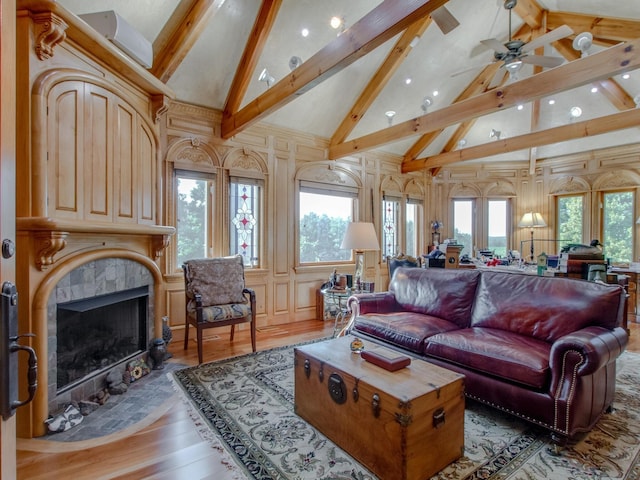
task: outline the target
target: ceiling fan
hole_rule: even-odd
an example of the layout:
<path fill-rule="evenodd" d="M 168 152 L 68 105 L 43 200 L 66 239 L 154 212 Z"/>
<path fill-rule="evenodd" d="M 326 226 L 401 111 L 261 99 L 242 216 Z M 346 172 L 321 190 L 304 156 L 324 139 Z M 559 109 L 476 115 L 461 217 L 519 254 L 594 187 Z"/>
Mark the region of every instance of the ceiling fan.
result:
<path fill-rule="evenodd" d="M 494 50 L 494 60 L 503 62 L 501 66 L 507 70 L 513 79 L 517 72 L 521 69 L 523 64 L 531 64 L 547 68 L 559 66 L 565 60 L 559 57 L 529 54 L 534 50 L 547 44 L 561 39 L 573 34 L 573 30 L 569 26 L 565 25 L 559 27 L 526 43 L 520 40 L 512 39 L 512 10 L 517 4 L 517 0 L 504 0 L 504 7 L 509 13 L 509 38 L 507 42 L 503 43 L 494 38 L 481 40 L 481 44 Z"/>

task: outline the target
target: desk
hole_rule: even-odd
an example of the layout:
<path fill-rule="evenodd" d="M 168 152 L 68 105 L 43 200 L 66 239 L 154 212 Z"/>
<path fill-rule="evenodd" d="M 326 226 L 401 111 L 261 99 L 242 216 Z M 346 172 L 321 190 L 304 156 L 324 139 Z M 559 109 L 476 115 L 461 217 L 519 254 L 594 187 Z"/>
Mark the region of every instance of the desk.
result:
<path fill-rule="evenodd" d="M 613 268 L 608 272 L 611 273 L 626 275 L 628 278 L 627 292 L 629 296 L 628 299 L 628 320 L 636 323 L 640 323 L 640 287 L 639 283 L 640 277 L 640 271 L 622 268 Z"/>
<path fill-rule="evenodd" d="M 323 306 L 322 313 L 322 319 L 327 320 L 334 319 L 334 329 L 333 336 L 335 337 L 340 330 L 345 326 L 348 320 L 349 311 L 347 307 L 347 300 L 352 294 L 351 290 L 347 288 L 346 290 L 324 289 L 320 290 L 322 297 L 322 302 Z"/>

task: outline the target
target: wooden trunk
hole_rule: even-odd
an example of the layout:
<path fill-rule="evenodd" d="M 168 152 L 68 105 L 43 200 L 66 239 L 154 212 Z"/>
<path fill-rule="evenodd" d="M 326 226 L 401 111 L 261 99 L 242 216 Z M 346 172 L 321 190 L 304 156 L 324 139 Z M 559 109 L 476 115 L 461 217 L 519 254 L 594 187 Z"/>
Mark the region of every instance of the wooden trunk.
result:
<path fill-rule="evenodd" d="M 383 480 L 408 480 L 427 479 L 460 457 L 464 449 L 464 376 L 414 358 L 409 366 L 395 372 L 391 372 L 366 361 L 349 349 L 352 338 L 349 336 L 295 348 L 295 412 Z M 399 353 L 371 342 L 365 342 L 365 348 L 390 358 L 397 357 Z"/>

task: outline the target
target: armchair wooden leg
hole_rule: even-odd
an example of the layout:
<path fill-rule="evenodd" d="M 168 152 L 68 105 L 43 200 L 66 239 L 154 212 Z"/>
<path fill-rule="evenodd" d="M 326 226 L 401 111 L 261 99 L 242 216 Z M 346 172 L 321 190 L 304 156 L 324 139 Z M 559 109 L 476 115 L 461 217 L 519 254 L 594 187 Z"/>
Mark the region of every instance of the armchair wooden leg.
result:
<path fill-rule="evenodd" d="M 230 337 L 230 341 L 233 342 L 235 330 L 235 324 L 232 324 L 231 327 Z"/>
<path fill-rule="evenodd" d="M 202 328 L 198 327 L 197 328 L 197 340 L 198 358 L 199 364 L 203 364 L 203 337 Z"/>
<path fill-rule="evenodd" d="M 253 321 L 251 323 L 251 338 L 252 348 L 253 352 L 256 352 L 256 323 L 257 322 Z"/>

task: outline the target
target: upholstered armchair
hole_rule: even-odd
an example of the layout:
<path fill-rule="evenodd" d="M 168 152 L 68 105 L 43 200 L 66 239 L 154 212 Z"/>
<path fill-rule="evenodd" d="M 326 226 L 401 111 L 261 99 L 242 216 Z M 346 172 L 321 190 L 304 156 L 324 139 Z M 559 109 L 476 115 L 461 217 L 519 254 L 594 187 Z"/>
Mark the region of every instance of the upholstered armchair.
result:
<path fill-rule="evenodd" d="M 419 257 L 418 258 L 401 253 L 396 256 L 387 256 L 387 262 L 389 277 L 389 281 L 391 281 L 394 272 L 397 267 L 420 267 L 421 265 Z"/>
<path fill-rule="evenodd" d="M 226 326 L 231 326 L 230 340 L 233 341 L 236 324 L 250 322 L 252 349 L 256 352 L 256 305 L 255 292 L 245 286 L 243 258 L 239 255 L 226 257 L 188 260 L 182 266 L 184 272 L 186 300 L 185 305 L 185 322 L 184 349 L 188 349 L 189 325 L 195 326 L 197 331 L 198 362 L 203 363 L 202 333 L 204 329 Z"/>

